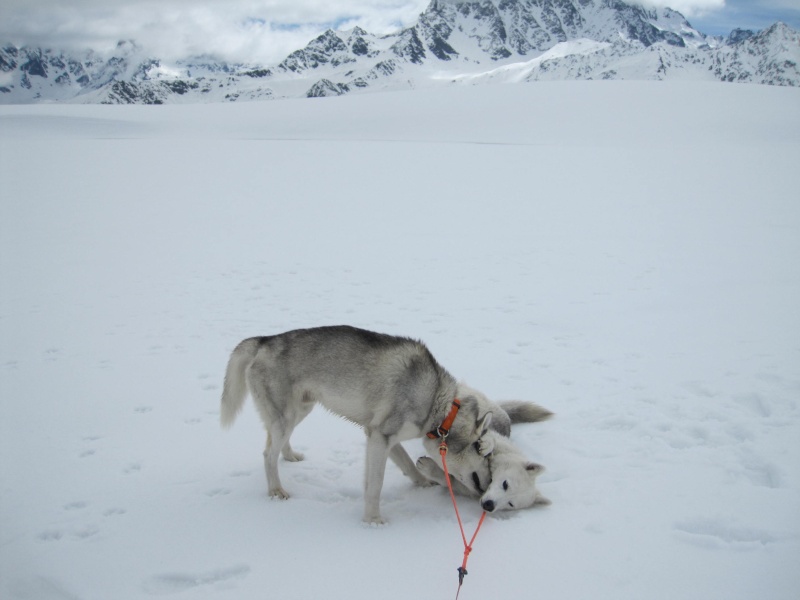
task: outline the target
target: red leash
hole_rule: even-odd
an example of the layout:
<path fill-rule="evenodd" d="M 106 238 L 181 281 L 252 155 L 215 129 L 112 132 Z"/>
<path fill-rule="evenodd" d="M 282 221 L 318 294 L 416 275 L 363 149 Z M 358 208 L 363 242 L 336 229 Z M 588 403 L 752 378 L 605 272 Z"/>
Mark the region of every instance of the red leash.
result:
<path fill-rule="evenodd" d="M 468 574 L 466 568 L 469 555 L 472 550 L 472 546 L 486 516 L 486 511 L 483 511 L 475 531 L 468 544 L 458 509 L 451 482 L 446 462 L 447 444 L 446 445 L 446 434 L 442 439 L 439 448 L 446 480 L 456 514 L 462 537 L 465 549 L 462 565 L 458 568 L 459 578 L 459 583 L 456 598 L 458 600 L 458 598 L 464 577 Z"/>

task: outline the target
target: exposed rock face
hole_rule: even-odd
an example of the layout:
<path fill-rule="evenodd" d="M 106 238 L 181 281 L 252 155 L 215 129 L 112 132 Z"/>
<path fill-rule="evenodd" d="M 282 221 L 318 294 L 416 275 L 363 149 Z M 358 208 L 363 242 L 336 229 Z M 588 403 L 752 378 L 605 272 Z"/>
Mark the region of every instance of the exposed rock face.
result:
<path fill-rule="evenodd" d="M 800 33 L 779 22 L 759 33 L 736 29 L 726 38 L 713 38 L 696 31 L 680 13 L 670 9 L 647 9 L 618 0 L 432 0 L 413 26 L 386 36 L 376 36 L 358 27 L 346 32 L 327 31 L 274 66 L 254 64 L 231 64 L 208 57 L 192 57 L 169 64 L 148 56 L 132 41 L 121 42 L 111 57 L 88 51 L 80 55 L 49 49 L 7 46 L 0 48 L 0 103 L 52 101 L 159 104 L 169 102 L 204 102 L 341 95 L 367 89 L 395 89 L 439 84 L 444 81 L 463 81 L 465 72 L 471 74 L 470 83 L 503 79 L 502 68 L 522 65 L 515 72 L 514 81 L 550 79 L 666 79 L 683 77 L 789 86 L 800 86 Z"/>

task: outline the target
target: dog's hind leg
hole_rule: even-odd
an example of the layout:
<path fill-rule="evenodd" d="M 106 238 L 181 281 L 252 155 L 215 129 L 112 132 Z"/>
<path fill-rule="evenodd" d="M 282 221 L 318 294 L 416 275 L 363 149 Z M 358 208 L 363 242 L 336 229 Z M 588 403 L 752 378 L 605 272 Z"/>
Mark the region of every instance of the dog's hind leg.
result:
<path fill-rule="evenodd" d="M 287 419 L 285 415 L 286 408 L 282 399 L 287 397 L 287 390 L 271 382 L 270 374 L 267 368 L 262 364 L 254 363 L 248 371 L 248 385 L 255 404 L 267 432 L 266 446 L 263 453 L 265 474 L 267 481 L 269 497 L 287 499 L 289 495 L 282 486 L 278 470 L 278 462 L 282 449 L 287 445 L 295 423 L 294 419 Z"/>
<path fill-rule="evenodd" d="M 394 463 L 401 469 L 401 471 L 413 481 L 415 485 L 422 486 L 429 486 L 433 483 L 421 473 L 417 468 L 415 464 L 402 445 L 398 443 L 391 448 L 389 456 Z"/>
<path fill-rule="evenodd" d="M 305 458 L 303 454 L 295 451 L 291 448 L 290 441 L 287 441 L 283 448 L 282 452 L 284 460 L 291 462 L 297 462 L 301 461 Z"/>
<path fill-rule="evenodd" d="M 314 407 L 315 406 L 315 402 L 309 394 L 304 394 L 300 402 L 295 415 L 294 422 L 292 426 L 292 430 L 304 419 L 305 419 Z M 302 461 L 305 458 L 303 454 L 293 450 L 290 444 L 290 440 L 288 438 L 282 449 L 283 458 L 287 461 L 294 462 Z"/>
<path fill-rule="evenodd" d="M 430 457 L 425 456 L 418 459 L 416 465 L 417 469 L 429 479 L 431 484 L 438 484 L 443 486 L 447 486 L 447 478 L 442 468 Z M 479 494 L 469 488 L 451 475 L 450 480 L 454 493 L 475 499 L 480 498 Z"/>
<path fill-rule="evenodd" d="M 277 418 L 278 423 L 272 422 L 268 425 L 266 446 L 263 453 L 264 457 L 264 465 L 268 486 L 268 493 L 271 498 L 288 499 L 289 495 L 282 486 L 279 475 L 278 466 L 278 460 L 281 453 L 281 449 L 288 445 L 288 440 L 291 433 L 291 428 L 287 431 L 280 422 Z"/>

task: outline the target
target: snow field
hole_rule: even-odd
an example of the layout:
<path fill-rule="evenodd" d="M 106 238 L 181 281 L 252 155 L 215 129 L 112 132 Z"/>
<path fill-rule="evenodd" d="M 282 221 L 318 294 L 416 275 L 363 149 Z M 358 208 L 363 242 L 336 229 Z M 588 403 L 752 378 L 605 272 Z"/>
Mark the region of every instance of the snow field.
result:
<path fill-rule="evenodd" d="M 724 84 L 589 82 L 451 89 L 321 100 L 174 107 L 0 106 L 0 265 L 3 284 L 0 314 L 0 596 L 12 598 L 319 598 L 413 598 L 454 596 L 462 546 L 449 498 L 440 488 L 416 489 L 390 465 L 381 504 L 390 525 L 375 529 L 361 525 L 364 436 L 355 428 L 318 409 L 297 429 L 292 444 L 307 460 L 279 466 L 290 501 L 267 501 L 262 464 L 263 430 L 250 402 L 230 432 L 218 428 L 219 395 L 227 354 L 243 337 L 342 322 L 424 340 L 445 368 L 496 399 L 532 399 L 558 413 L 551 422 L 517 427 L 511 438 L 547 469 L 539 484 L 553 506 L 488 520 L 478 537 L 461 597 L 793 599 L 800 582 L 796 567 L 800 552 L 800 312 L 800 212 L 795 174 L 800 157 L 800 107 L 797 90 Z M 462 500 L 461 510 L 470 531 L 480 515 L 478 506 Z"/>

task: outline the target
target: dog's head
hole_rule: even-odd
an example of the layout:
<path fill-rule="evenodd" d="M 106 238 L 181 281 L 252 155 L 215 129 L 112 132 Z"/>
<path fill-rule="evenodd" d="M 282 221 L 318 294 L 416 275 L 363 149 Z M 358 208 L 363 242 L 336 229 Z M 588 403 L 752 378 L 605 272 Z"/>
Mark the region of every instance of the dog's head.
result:
<path fill-rule="evenodd" d="M 448 441 L 454 451 L 461 454 L 467 445 L 471 445 L 487 433 L 494 425 L 495 410 L 502 412 L 497 406 L 489 401 L 485 395 L 461 382 L 459 382 L 456 390 L 460 405 L 457 417 L 453 423 Z"/>
<path fill-rule="evenodd" d="M 536 486 L 536 479 L 545 470 L 542 465 L 527 460 L 521 454 L 500 452 L 489 458 L 491 482 L 480 500 L 482 508 L 488 512 L 493 512 L 522 509 L 550 504 L 549 500 L 540 494 Z"/>

